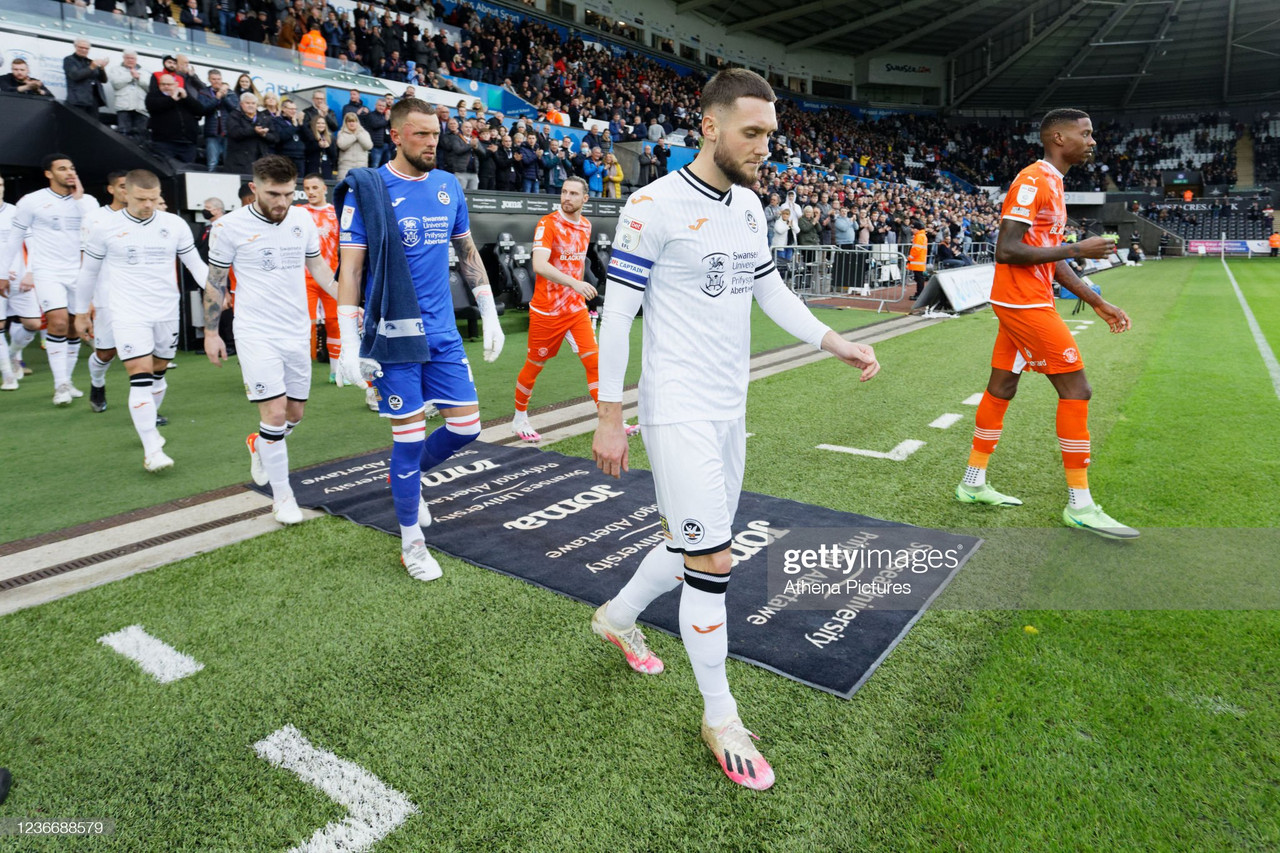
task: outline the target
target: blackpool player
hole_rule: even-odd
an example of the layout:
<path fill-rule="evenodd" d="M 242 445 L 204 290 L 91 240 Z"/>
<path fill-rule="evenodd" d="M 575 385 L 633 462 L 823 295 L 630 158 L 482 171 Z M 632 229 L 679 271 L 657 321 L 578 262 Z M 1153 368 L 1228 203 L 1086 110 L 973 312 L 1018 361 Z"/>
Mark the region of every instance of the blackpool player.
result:
<path fill-rule="evenodd" d="M 66 155 L 54 153 L 43 157 L 42 167 L 50 186 L 26 195 L 18 202 L 7 246 L 0 253 L 0 270 L 12 271 L 24 240 L 28 240 L 29 266 L 33 275 L 37 303 L 47 322 L 46 350 L 55 389 L 53 400 L 54 406 L 67 406 L 72 399 L 84 395 L 71 383 L 80 348 L 68 310 L 80 265 L 81 219 L 99 209 L 96 202 L 84 194 L 73 163 Z"/>
<path fill-rule="evenodd" d="M 596 289 L 584 279 L 586 253 L 590 245 L 592 225 L 580 212 L 588 195 L 586 180 L 571 175 L 561 188 L 561 209 L 540 219 L 536 228 L 532 253 L 536 284 L 535 295 L 529 307 L 530 323 L 526 361 L 516 381 L 513 432 L 525 441 L 536 442 L 542 438 L 531 425 L 527 411 L 536 379 L 548 360 L 557 354 L 562 342 L 566 341 L 582 361 L 586 374 L 588 391 L 593 401 L 597 401 L 598 381 L 598 348 L 586 302 L 596 297 Z M 628 436 L 638 431 L 638 427 L 628 427 Z"/>
<path fill-rule="evenodd" d="M 251 459 L 251 475 L 258 485 L 270 484 L 274 500 L 273 513 L 278 522 L 291 525 L 303 520 L 289 483 L 286 438 L 303 418 L 311 377 L 310 331 L 306 299 L 305 267 L 325 292 L 335 294 L 333 275 L 321 254 L 318 235 L 310 215 L 291 205 L 298 175 L 291 159 L 271 154 L 253 163 L 253 202 L 216 220 L 210 232 L 208 279 L 204 297 L 205 353 L 216 366 L 226 360 L 226 349 L 218 331 L 231 268 L 237 279 L 234 333 L 247 398 L 259 407 L 260 427 L 246 439 Z"/>
<path fill-rule="evenodd" d="M 89 397 L 91 410 L 96 413 L 104 412 L 107 406 L 105 383 L 106 373 L 116 354 L 108 304 L 107 280 L 103 272 L 102 278 L 93 289 L 92 322 L 87 327 L 93 330 L 92 340 L 94 348 L 88 359 L 88 370 L 90 378 L 90 390 Z M 81 229 L 82 247 L 97 226 L 112 214 L 126 207 L 126 171 L 114 171 L 107 174 L 107 191 L 111 201 L 83 219 Z M 77 319 L 76 328 L 80 330 L 81 326 Z"/>
<path fill-rule="evenodd" d="M 342 188 L 338 311 L 342 342 L 340 368 L 346 380 L 364 388 L 372 382 L 378 393 L 380 413 L 392 422 L 391 489 L 402 538 L 401 559 L 411 576 L 424 582 L 440 577 L 442 569 L 426 547 L 421 527 L 430 523 L 430 512 L 421 495 L 421 474 L 440 464 L 477 437 L 480 431 L 478 397 L 457 324 L 448 282 L 450 244 L 455 248 L 463 281 L 471 287 L 482 315 L 485 361 L 497 359 L 504 342 L 489 281 L 470 231 L 468 211 L 461 186 L 453 174 L 434 166 L 441 128 L 434 110 L 422 100 L 405 98 L 390 111 L 390 136 L 397 149 L 394 159 L 380 168 L 351 170 Z M 445 424 L 426 436 L 425 414 L 431 404 L 445 417 Z M 359 335 L 358 305 L 363 294 L 365 304 L 363 340 Z"/>
<path fill-rule="evenodd" d="M 725 595 L 730 576 L 731 527 L 741 487 L 745 454 L 745 407 L 750 355 L 750 318 L 752 297 L 781 328 L 859 369 L 864 382 L 880 370 L 871 347 L 848 341 L 819 322 L 785 285 L 772 262 L 763 207 L 751 188 L 768 156 L 768 138 L 777 126 L 773 92 L 766 80 L 742 68 L 717 73 L 705 86 L 701 97 L 703 146 L 692 164 L 655 181 L 629 200 L 619 221 L 608 273 L 609 287 L 601 329 L 599 415 L 592 451 L 600 469 L 615 478 L 628 469 L 628 448 L 620 411 L 631 324 L 641 306 L 644 310 L 643 357 L 639 402 L 644 444 L 651 463 L 666 542 L 648 553 L 628 583 L 592 616 L 592 631 L 622 649 L 631 668 L 646 675 L 662 672 L 664 664 L 648 649 L 635 619 L 655 598 L 682 583 L 679 613 L 680 630 L 704 703 L 701 735 L 731 781 L 759 791 L 772 786 L 775 777 L 742 722 L 726 678 L 727 637 Z"/>
<path fill-rule="evenodd" d="M 327 188 L 321 175 L 317 173 L 310 173 L 303 178 L 303 190 L 308 203 L 303 207 L 311 217 L 319 235 L 321 254 L 332 271 L 336 270 L 338 262 L 338 242 L 339 234 L 337 216 L 334 206 L 327 201 Z M 337 322 L 335 299 L 318 286 L 308 270 L 306 274 L 308 307 L 313 328 L 316 322 L 319 306 L 324 318 L 327 351 L 330 361 L 330 383 L 334 382 L 340 348 L 340 335 Z"/>
<path fill-rule="evenodd" d="M 15 257 L 16 267 L 11 284 L 6 272 L 0 272 L 0 390 L 18 390 L 20 381 L 29 370 L 24 370 L 21 358 L 22 350 L 40 328 L 40 314 L 35 298 L 33 280 L 26 268 L 25 253 L 20 250 Z M 15 211 L 14 205 L 3 202 L 4 179 L 0 176 L 0 254 L 7 247 Z M 5 334 L 8 316 L 17 316 L 21 322 L 8 332 L 13 344 L 11 349 Z"/>
<path fill-rule="evenodd" d="M 156 415 L 165 394 L 164 373 L 176 350 L 179 333 L 179 293 L 175 260 L 180 260 L 197 282 L 205 282 L 209 270 L 197 253 L 189 227 L 178 215 L 157 210 L 161 183 L 156 175 L 146 170 L 135 170 L 126 174 L 125 209 L 112 213 L 93 227 L 84 244 L 84 261 L 76 284 L 75 311 L 77 332 L 83 337 L 93 336 L 101 311 L 91 321 L 89 309 L 103 280 L 109 282 L 113 341 L 130 379 L 129 412 L 144 448 L 144 469 L 150 473 L 173 467 L 173 461 L 162 449 L 165 443 L 157 430 Z"/>
<path fill-rule="evenodd" d="M 1086 475 L 1091 456 L 1087 414 L 1091 390 L 1076 342 L 1055 307 L 1052 288 L 1054 279 L 1092 307 L 1115 334 L 1132 327 L 1127 313 L 1096 295 L 1072 270 L 1067 259 L 1105 258 L 1115 251 L 1115 243 L 1101 236 L 1074 243 L 1061 243 L 1067 220 L 1062 177 L 1071 167 L 1088 161 L 1096 145 L 1089 116 L 1080 110 L 1058 109 L 1045 114 L 1039 132 L 1046 156 L 1018 173 L 1004 201 L 996 249 L 996 265 L 991 301 L 999 326 L 993 351 L 989 382 L 978 407 L 974 438 L 966 472 L 954 495 L 960 502 L 999 506 L 1020 506 L 1021 500 L 998 492 L 986 480 L 987 465 L 1001 434 L 1004 416 L 1024 369 L 1045 374 L 1058 393 L 1056 428 L 1068 486 L 1068 504 L 1062 512 L 1062 523 L 1114 539 L 1135 539 L 1139 532 L 1112 519 L 1092 500 Z"/>

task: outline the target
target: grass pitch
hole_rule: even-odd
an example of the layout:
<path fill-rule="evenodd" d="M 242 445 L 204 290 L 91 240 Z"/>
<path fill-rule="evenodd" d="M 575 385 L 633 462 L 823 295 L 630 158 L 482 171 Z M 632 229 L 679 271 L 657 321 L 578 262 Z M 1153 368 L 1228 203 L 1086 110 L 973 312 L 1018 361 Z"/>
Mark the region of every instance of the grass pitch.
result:
<path fill-rule="evenodd" d="M 967 454 L 973 412 L 961 402 L 984 384 L 995 321 L 984 311 L 880 344 L 881 377 L 860 386 L 849 369 L 829 360 L 753 383 L 749 403 L 747 489 L 928 526 L 989 529 L 992 538 L 851 702 L 838 699 L 733 660 L 728 665 L 738 702 L 779 776 L 774 790 L 761 795 L 729 785 L 696 735 L 700 701 L 680 643 L 655 631 L 651 644 L 669 666 L 662 676 L 642 679 L 588 632 L 589 608 L 528 585 L 445 558 L 445 578 L 424 587 L 396 565 L 394 539 L 332 518 L 315 521 L 0 619 L 0 758 L 17 780 L 0 817 L 111 817 L 117 835 L 91 842 L 24 842 L 24 849 L 285 850 L 345 813 L 319 792 L 255 756 L 250 745 L 285 724 L 406 794 L 421 810 L 375 848 L 393 850 L 1274 850 L 1280 847 L 1280 717 L 1274 699 L 1280 688 L 1280 617 L 1271 610 L 1207 610 L 1005 609 L 997 593 L 987 609 L 970 609 L 990 578 L 1016 579 L 1041 557 L 1038 545 L 1065 500 L 1049 383 L 1029 375 L 1012 407 L 990 472 L 993 483 L 1027 501 L 1020 509 L 985 512 L 950 500 Z M 1161 536 L 1205 530 L 1274 572 L 1280 557 L 1255 530 L 1274 526 L 1279 402 L 1218 260 L 1153 263 L 1100 276 L 1106 296 L 1134 316 L 1134 332 L 1114 337 L 1097 321 L 1078 337 L 1092 383 L 1093 491 L 1109 511 L 1148 534 L 1116 552 L 1158 566 Z M 135 622 L 206 665 L 192 678 L 161 686 L 94 640 Z M 1273 288 L 1280 266 L 1252 260 L 1232 267 L 1269 338 L 1280 333 Z M 928 442 L 903 463 L 813 450 L 818 442 L 887 450 L 908 437 Z M 1188 585 L 1217 568 L 1204 562 L 1163 567 Z M 927 426 L 945 411 L 966 415 L 948 431 Z M 585 435 L 555 445 L 560 452 L 587 453 Z M 1085 562 L 1095 541 L 1076 533 Z"/>

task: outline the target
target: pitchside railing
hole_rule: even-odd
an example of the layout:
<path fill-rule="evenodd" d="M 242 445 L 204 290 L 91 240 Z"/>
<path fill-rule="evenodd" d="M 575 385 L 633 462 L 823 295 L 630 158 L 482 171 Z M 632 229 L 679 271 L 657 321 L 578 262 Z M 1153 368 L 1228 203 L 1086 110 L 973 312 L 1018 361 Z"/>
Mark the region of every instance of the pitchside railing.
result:
<path fill-rule="evenodd" d="M 883 304 L 901 301 L 906 295 L 906 257 L 893 245 L 860 246 L 848 249 L 828 246 L 802 246 L 773 249 L 775 262 L 783 279 L 794 292 L 806 299 L 836 296 Z"/>

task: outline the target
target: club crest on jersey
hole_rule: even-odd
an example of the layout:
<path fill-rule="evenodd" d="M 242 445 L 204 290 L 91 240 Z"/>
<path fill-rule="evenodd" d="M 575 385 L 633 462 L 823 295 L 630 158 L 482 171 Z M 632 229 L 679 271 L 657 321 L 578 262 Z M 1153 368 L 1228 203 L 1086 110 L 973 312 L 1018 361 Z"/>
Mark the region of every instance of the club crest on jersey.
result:
<path fill-rule="evenodd" d="M 298 226 L 294 226 L 291 233 L 295 239 L 301 239 L 303 235 L 302 229 Z"/>
<path fill-rule="evenodd" d="M 1063 353 L 1063 357 L 1067 364 L 1075 364 L 1079 359 L 1078 351 L 1074 348 L 1068 348 Z"/>
<path fill-rule="evenodd" d="M 278 260 L 276 255 L 276 251 L 274 247 L 263 247 L 261 250 L 261 266 L 264 271 L 274 271 L 278 265 Z"/>
<path fill-rule="evenodd" d="M 355 209 L 350 206 L 344 206 L 342 213 L 340 226 L 344 231 L 350 228 L 352 223 Z"/>
<path fill-rule="evenodd" d="M 134 347 L 130 344 L 126 344 L 121 347 L 121 352 L 126 355 L 130 354 L 134 351 Z"/>
<path fill-rule="evenodd" d="M 746 211 L 746 222 L 749 229 L 752 233 L 758 233 L 758 222 L 751 211 Z"/>
<path fill-rule="evenodd" d="M 140 261 L 140 257 L 137 248 L 133 247 L 128 247 L 126 250 L 126 263 L 130 265 L 137 265 Z"/>
<path fill-rule="evenodd" d="M 402 236 L 402 242 L 405 246 L 410 247 L 416 246 L 421 240 L 421 234 L 419 226 L 419 220 L 413 216 L 398 220 Z"/>
<path fill-rule="evenodd" d="M 256 396 L 260 396 L 265 394 L 266 388 L 265 384 L 261 383 L 256 383 L 253 387 L 253 391 Z"/>
<path fill-rule="evenodd" d="M 683 538 L 691 545 L 695 545 L 702 541 L 705 532 L 702 524 L 698 521 L 694 519 L 685 519 L 681 525 L 681 530 Z"/>
<path fill-rule="evenodd" d="M 397 411 L 403 407 L 403 401 L 401 397 L 397 395 L 392 395 L 388 397 L 387 402 L 390 409 Z"/>
<path fill-rule="evenodd" d="M 1037 190 L 1034 185 L 1024 184 L 1018 188 L 1016 199 L 1018 204 L 1025 207 L 1030 205 L 1035 199 Z"/>
<path fill-rule="evenodd" d="M 711 253 L 703 258 L 706 268 L 705 278 L 701 288 L 704 293 L 713 298 L 718 297 L 725 289 L 724 276 L 728 261 L 728 255 L 724 253 Z"/>
<path fill-rule="evenodd" d="M 160 229 L 159 234 L 162 239 L 168 239 L 170 233 L 167 229 L 164 228 Z"/>
<path fill-rule="evenodd" d="M 441 188 L 436 196 L 441 204 L 449 204 L 451 199 L 449 195 L 445 189 Z"/>

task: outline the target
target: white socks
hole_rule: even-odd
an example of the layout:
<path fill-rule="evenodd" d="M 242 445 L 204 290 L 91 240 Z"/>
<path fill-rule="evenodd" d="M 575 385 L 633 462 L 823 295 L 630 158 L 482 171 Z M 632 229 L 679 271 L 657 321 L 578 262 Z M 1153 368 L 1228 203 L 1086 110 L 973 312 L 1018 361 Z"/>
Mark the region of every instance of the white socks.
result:
<path fill-rule="evenodd" d="M 402 550 L 407 550 L 413 543 L 424 541 L 424 535 L 419 525 L 400 525 L 400 529 L 402 538 Z"/>
<path fill-rule="evenodd" d="M 157 414 L 163 402 L 167 388 L 167 384 L 163 372 L 154 375 L 154 381 L 152 387 L 153 400 Z"/>
<path fill-rule="evenodd" d="M 135 429 L 141 440 L 145 455 L 149 456 L 162 449 L 163 443 L 156 426 L 156 417 L 152 394 L 153 376 L 147 372 L 130 377 L 129 410 Z"/>
<path fill-rule="evenodd" d="M 65 337 L 51 334 L 47 334 L 45 340 L 46 353 L 49 363 L 55 389 L 69 383 L 69 374 L 67 370 L 68 361 L 67 356 L 67 342 Z"/>
<path fill-rule="evenodd" d="M 274 500 L 278 502 L 293 496 L 293 492 L 289 480 L 288 454 L 285 439 L 284 426 L 276 427 L 260 422 L 259 437 L 256 443 L 257 450 L 271 487 Z"/>
<path fill-rule="evenodd" d="M 704 703 L 704 716 L 710 726 L 715 727 L 738 715 L 736 703 L 729 689 L 725 665 L 727 657 L 727 637 L 725 596 L 730 574 L 718 575 L 693 571 L 685 567 L 679 611 L 681 633 Z"/>
<path fill-rule="evenodd" d="M 982 467 L 968 466 L 962 482 L 964 486 L 977 487 L 985 485 L 986 481 L 986 468 Z"/>
<path fill-rule="evenodd" d="M 102 362 L 95 351 L 90 356 L 88 360 L 88 370 L 90 378 L 91 387 L 100 388 L 105 386 L 105 377 L 111 362 Z"/>
<path fill-rule="evenodd" d="M 76 366 L 81 347 L 81 342 L 79 338 L 67 339 L 65 344 L 66 370 L 66 382 L 70 383 Z"/>
<path fill-rule="evenodd" d="M 21 358 L 22 353 L 28 343 L 35 339 L 35 333 L 27 329 L 19 323 L 11 326 L 9 336 L 11 344 L 11 356 L 15 356 Z"/>
<path fill-rule="evenodd" d="M 626 628 L 634 624 L 639 615 L 659 596 L 680 584 L 683 577 L 684 567 L 682 555 L 669 551 L 664 544 L 659 544 L 648 553 L 632 577 L 612 599 L 605 613 L 608 622 L 618 628 Z"/>
<path fill-rule="evenodd" d="M 1092 501 L 1090 489 L 1079 489 L 1068 487 L 1069 504 L 1070 508 L 1076 510 L 1085 508 L 1091 505 Z"/>

